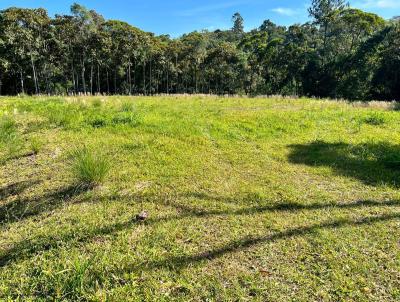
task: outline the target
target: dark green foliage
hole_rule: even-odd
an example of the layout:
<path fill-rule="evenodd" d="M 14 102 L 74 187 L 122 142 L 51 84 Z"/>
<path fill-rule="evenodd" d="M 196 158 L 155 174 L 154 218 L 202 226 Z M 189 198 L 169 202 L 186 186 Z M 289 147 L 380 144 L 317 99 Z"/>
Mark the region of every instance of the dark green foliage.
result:
<path fill-rule="evenodd" d="M 244 20 L 240 13 L 235 13 L 232 19 L 233 25 L 230 30 L 193 32 L 172 40 L 168 35 L 156 36 L 120 21 L 106 20 L 96 12 L 76 3 L 71 6 L 71 15 L 49 17 L 44 9 L 30 9 L 10 8 L 0 12 L 0 95 L 23 94 L 123 94 L 194 93 L 268 95 L 273 94 L 340 98 L 355 100 L 400 100 L 400 57 L 399 53 L 400 37 L 398 17 L 388 22 L 374 14 L 351 8 L 342 0 L 312 0 L 309 12 L 312 22 L 285 27 L 267 20 L 257 29 L 248 32 L 244 32 Z M 57 113 L 52 123 L 59 127 L 69 127 L 68 115 Z M 98 118 L 90 123 L 95 127 L 104 127 L 107 123 Z M 92 107 L 102 107 L 102 100 L 95 100 Z"/>

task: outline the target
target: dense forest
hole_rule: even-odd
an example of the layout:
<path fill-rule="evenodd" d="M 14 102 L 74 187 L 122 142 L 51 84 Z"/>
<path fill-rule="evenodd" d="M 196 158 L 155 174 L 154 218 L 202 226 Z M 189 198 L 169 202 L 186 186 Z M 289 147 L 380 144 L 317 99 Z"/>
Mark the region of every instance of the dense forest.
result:
<path fill-rule="evenodd" d="M 354 100 L 400 100 L 400 17 L 385 20 L 379 16 L 349 7 L 343 0 L 312 0 L 309 10 L 310 22 L 286 27 L 277 25 L 269 20 L 264 21 L 258 28 L 245 33 L 243 17 L 237 12 L 233 17 L 233 27 L 229 30 L 224 30 L 193 32 L 174 39 L 167 35 L 157 36 L 120 21 L 106 19 L 101 15 L 78 4 L 72 4 L 70 15 L 57 15 L 52 19 L 44 9 L 10 8 L 0 11 L 0 95 L 31 94 L 155 94 L 192 93 L 270 95 L 274 94 L 342 98 Z"/>

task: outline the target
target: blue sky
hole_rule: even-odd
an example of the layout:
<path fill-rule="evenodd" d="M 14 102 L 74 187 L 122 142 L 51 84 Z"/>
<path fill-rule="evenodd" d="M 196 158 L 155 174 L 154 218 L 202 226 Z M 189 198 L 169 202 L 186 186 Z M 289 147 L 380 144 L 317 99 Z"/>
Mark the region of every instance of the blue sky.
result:
<path fill-rule="evenodd" d="M 241 13 L 245 20 L 246 29 L 251 29 L 257 27 L 267 18 L 279 24 L 288 25 L 308 20 L 307 9 L 311 0 L 179 0 L 81 0 L 77 2 L 99 12 L 108 19 L 116 19 L 126 21 L 144 30 L 154 32 L 158 34 L 170 34 L 175 37 L 187 32 L 204 29 L 213 30 L 220 28 L 229 28 L 231 24 L 231 17 L 237 10 Z M 28 7 L 42 7 L 47 9 L 51 15 L 58 13 L 68 13 L 70 6 L 74 0 L 0 0 L 0 10 L 9 6 Z M 381 15 L 387 19 L 400 14 L 400 0 L 351 0 L 350 5 Z"/>

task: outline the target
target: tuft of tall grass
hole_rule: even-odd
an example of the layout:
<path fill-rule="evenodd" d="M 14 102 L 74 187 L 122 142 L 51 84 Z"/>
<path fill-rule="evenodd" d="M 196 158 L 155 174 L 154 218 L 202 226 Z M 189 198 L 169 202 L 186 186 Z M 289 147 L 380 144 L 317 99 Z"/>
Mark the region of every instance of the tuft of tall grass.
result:
<path fill-rule="evenodd" d="M 30 139 L 30 149 L 32 150 L 33 154 L 37 154 L 42 150 L 43 146 L 43 142 L 37 138 L 35 137 L 34 137 Z"/>
<path fill-rule="evenodd" d="M 68 128 L 70 127 L 79 120 L 76 110 L 71 106 L 67 106 L 67 108 L 64 108 L 60 106 L 61 107 L 51 107 L 47 108 L 49 109 L 47 114 L 48 118 L 50 124 L 55 126 L 58 127 L 63 127 Z"/>
<path fill-rule="evenodd" d="M 123 112 L 134 112 L 134 110 L 135 108 L 133 103 L 131 102 L 123 102 L 121 105 L 120 110 Z"/>
<path fill-rule="evenodd" d="M 100 112 L 93 111 L 95 112 L 91 112 L 85 116 L 85 123 L 94 128 L 100 128 L 105 127 L 108 125 L 109 121 L 109 116 L 107 116 L 107 114 Z"/>
<path fill-rule="evenodd" d="M 18 134 L 18 129 L 17 124 L 13 117 L 7 116 L 2 116 L 0 119 L 0 144 L 1 148 L 0 148 L 2 155 L 0 159 L 0 164 L 3 164 L 7 160 L 16 157 L 23 148 L 24 144 L 22 139 Z"/>
<path fill-rule="evenodd" d="M 72 171 L 75 178 L 79 185 L 91 187 L 101 184 L 105 179 L 108 173 L 110 168 L 110 164 L 108 158 L 99 152 L 86 147 L 80 149 L 76 149 L 71 152 L 72 167 Z"/>
<path fill-rule="evenodd" d="M 386 122 L 385 116 L 383 114 L 379 113 L 373 113 L 368 116 L 364 118 L 363 118 L 362 122 L 366 123 L 367 124 L 375 126 L 379 126 L 385 124 Z"/>
<path fill-rule="evenodd" d="M 5 143 L 10 141 L 14 139 L 17 135 L 17 124 L 14 119 L 8 116 L 4 116 L 0 118 L 0 142 Z"/>
<path fill-rule="evenodd" d="M 140 123 L 140 119 L 138 115 L 132 112 L 119 112 L 121 113 L 117 113 L 112 119 L 112 123 L 114 126 L 122 124 L 128 125 L 134 127 L 138 126 Z"/>
<path fill-rule="evenodd" d="M 94 99 L 92 102 L 92 106 L 95 108 L 99 108 L 102 107 L 102 100 L 98 99 Z"/>

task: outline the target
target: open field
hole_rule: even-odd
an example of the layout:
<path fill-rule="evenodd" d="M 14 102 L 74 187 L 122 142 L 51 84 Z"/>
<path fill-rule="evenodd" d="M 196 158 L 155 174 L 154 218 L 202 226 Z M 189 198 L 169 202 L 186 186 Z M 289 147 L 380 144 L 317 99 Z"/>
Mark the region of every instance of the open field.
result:
<path fill-rule="evenodd" d="M 172 97 L 0 98 L 0 300 L 117 301 L 400 301 L 400 113 L 387 105 L 356 106 L 345 103 L 304 99 L 264 99 L 263 98 Z M 108 161 L 109 171 L 104 180 L 94 187 L 78 186 L 72 163 L 75 152 L 83 147 Z M 144 209 L 150 214 L 147 220 L 139 222 L 134 217 Z"/>

